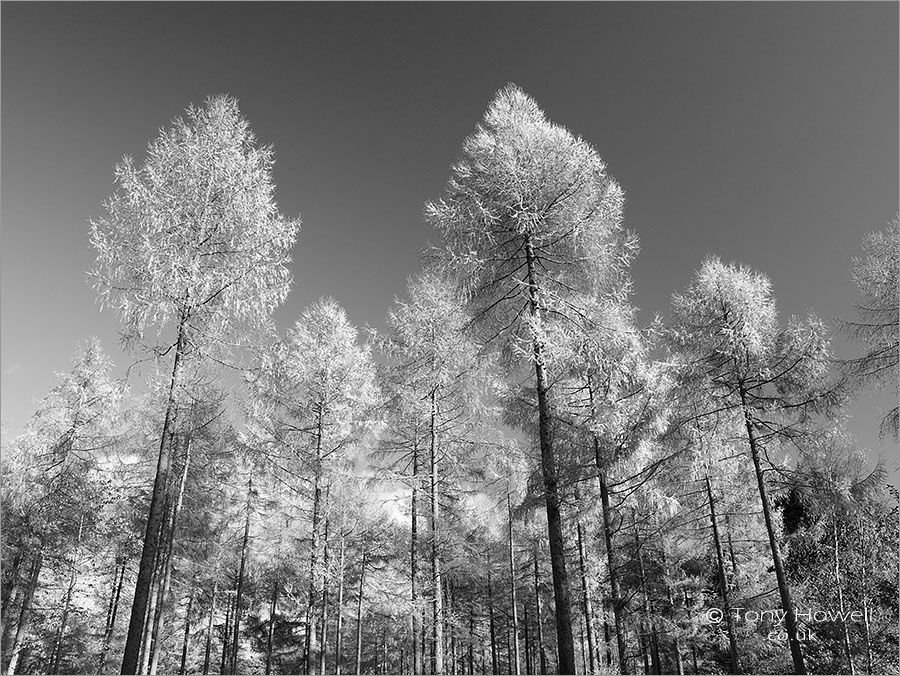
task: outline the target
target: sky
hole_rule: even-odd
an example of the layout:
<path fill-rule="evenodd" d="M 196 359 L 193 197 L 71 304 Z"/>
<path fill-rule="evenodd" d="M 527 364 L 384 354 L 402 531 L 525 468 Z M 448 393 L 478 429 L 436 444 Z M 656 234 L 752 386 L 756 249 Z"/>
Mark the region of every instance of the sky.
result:
<path fill-rule="evenodd" d="M 553 121 L 564 125 L 594 145 L 626 192 L 625 224 L 640 236 L 641 252 L 631 270 L 642 322 L 668 310 L 672 293 L 685 287 L 707 253 L 747 264 L 771 276 L 782 317 L 814 310 L 825 319 L 851 318 L 857 296 L 849 272 L 866 233 L 884 228 L 898 210 L 898 81 L 898 6 L 897 2 L 697 3 L 608 2 L 550 3 L 270 3 L 4 2 L 0 6 L 0 183 L 0 403 L 11 434 L 18 432 L 59 371 L 67 371 L 77 343 L 98 335 L 122 374 L 132 358 L 118 346 L 118 321 L 109 311 L 101 312 L 85 276 L 94 263 L 88 224 L 113 190 L 113 167 L 126 153 L 140 160 L 149 141 L 188 106 L 220 92 L 234 95 L 260 141 L 275 146 L 277 198 L 283 214 L 304 219 L 293 257 L 294 289 L 276 317 L 283 330 L 295 321 L 304 306 L 327 294 L 339 300 L 357 326 L 383 327 L 383 316 L 419 267 L 419 251 L 438 236 L 422 219 L 423 203 L 439 196 L 455 158 L 496 90 L 513 81 L 536 99 Z M 877 439 L 878 408 L 890 400 L 866 395 L 854 407 L 851 428 L 872 452 L 896 455 L 896 445 Z M 838 338 L 838 354 L 853 352 Z"/>

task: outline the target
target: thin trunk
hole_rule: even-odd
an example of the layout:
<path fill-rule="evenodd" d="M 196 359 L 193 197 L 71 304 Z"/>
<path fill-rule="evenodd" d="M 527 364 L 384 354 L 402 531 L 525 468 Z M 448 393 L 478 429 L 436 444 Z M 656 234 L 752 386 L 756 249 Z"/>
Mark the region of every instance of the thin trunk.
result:
<path fill-rule="evenodd" d="M 176 407 L 176 390 L 179 386 L 182 364 L 187 345 L 186 326 L 186 318 L 182 317 L 178 330 L 178 335 L 165 416 L 160 442 L 160 449 L 139 567 L 121 670 L 121 674 L 137 674 L 145 619 L 148 607 L 155 559 L 157 554 L 160 529 L 164 516 L 164 494 L 166 489 L 171 462 L 170 449 L 170 427 L 173 423 Z"/>
<path fill-rule="evenodd" d="M 177 536 L 177 527 L 182 505 L 190 463 L 192 439 L 189 435 L 185 443 L 185 455 L 183 467 L 179 482 L 178 495 L 172 513 L 168 534 L 162 584 L 154 619 L 152 642 L 153 647 L 149 674 L 156 674 L 161 651 L 160 649 L 159 634 L 162 623 L 167 607 L 173 561 L 174 544 Z"/>
<path fill-rule="evenodd" d="M 603 466 L 598 438 L 594 436 L 594 442 L 595 460 L 598 471 L 598 481 L 600 489 L 604 536 L 607 555 L 607 561 L 610 583 L 610 599 L 612 604 L 620 674 L 629 674 L 625 640 L 624 619 L 624 603 L 619 590 L 618 570 L 615 559 L 615 551 L 613 545 L 613 535 L 612 518 L 606 472 Z"/>
<path fill-rule="evenodd" d="M 270 604 L 270 616 L 267 634 L 266 662 L 265 673 L 267 676 L 271 673 L 273 644 L 274 630 L 276 618 L 277 602 L 279 587 L 279 580 L 276 572 Z"/>
<path fill-rule="evenodd" d="M 529 620 L 528 613 L 528 605 L 527 602 L 523 604 L 523 618 L 524 634 L 525 656 L 525 664 L 526 674 L 533 674 L 533 667 L 532 654 L 530 642 Z"/>
<path fill-rule="evenodd" d="M 103 673 L 105 668 L 106 658 L 110 648 L 116 620 L 120 596 L 124 581 L 126 566 L 126 561 L 123 555 L 121 565 L 117 566 L 106 624 L 98 669 L 98 674 Z"/>
<path fill-rule="evenodd" d="M 692 659 L 693 669 L 693 674 L 699 674 L 699 671 L 697 657 L 697 652 L 696 647 L 694 643 L 692 643 L 691 646 Z"/>
<path fill-rule="evenodd" d="M 316 611 L 318 598 L 318 550 L 320 545 L 319 536 L 321 513 L 321 495 L 323 442 L 324 426 L 324 414 L 323 405 L 320 401 L 317 412 L 316 451 L 312 519 L 311 547 L 310 552 L 310 570 L 307 615 L 307 627 L 305 653 L 306 674 L 314 674 L 317 661 Z"/>
<path fill-rule="evenodd" d="M 581 578 L 582 606 L 583 615 L 585 619 L 585 625 L 587 644 L 588 648 L 587 651 L 588 659 L 585 664 L 589 669 L 589 673 L 595 673 L 595 658 L 596 650 L 593 626 L 593 612 L 589 593 L 588 580 L 588 575 L 583 538 L 583 529 L 580 518 L 577 523 L 577 540 L 579 556 L 579 562 Z"/>
<path fill-rule="evenodd" d="M 680 642 L 678 636 L 679 627 L 676 618 L 676 608 L 670 582 L 670 576 L 667 559 L 665 551 L 665 543 L 663 540 L 661 548 L 661 558 L 665 583 L 667 599 L 672 620 L 674 626 L 673 637 L 673 651 L 677 674 L 683 676 L 684 670 L 682 659 Z"/>
<path fill-rule="evenodd" d="M 840 563 L 840 553 L 838 535 L 838 524 L 836 511 L 833 510 L 833 526 L 834 564 L 834 572 L 839 604 L 839 608 L 841 620 L 842 640 L 851 675 L 855 676 L 856 670 L 852 655 L 848 630 L 846 620 L 844 616 L 844 602 L 842 586 L 843 582 L 842 579 Z"/>
<path fill-rule="evenodd" d="M 223 643 L 220 666 L 220 674 L 224 674 L 227 673 L 227 667 L 229 651 L 229 641 L 232 615 L 233 603 L 226 595 L 226 602 L 227 602 L 225 622 L 223 634 Z"/>
<path fill-rule="evenodd" d="M 328 536 L 329 526 L 328 508 L 330 489 L 330 484 L 326 486 L 325 499 L 325 516 L 323 550 L 323 567 L 322 586 L 321 619 L 320 625 L 321 647 L 319 653 L 319 671 L 323 676 L 326 672 L 327 640 L 328 604 L 328 578 L 329 556 Z"/>
<path fill-rule="evenodd" d="M 146 611 L 147 615 L 144 620 L 144 629 L 143 644 L 140 656 L 140 674 L 147 674 L 149 670 L 149 661 L 151 654 L 152 629 L 153 625 L 152 619 L 155 615 L 155 611 L 158 600 L 159 584 L 158 580 L 159 576 L 159 568 L 161 564 L 160 560 L 162 553 L 157 549 L 157 556 L 151 581 L 151 587 L 149 600 Z"/>
<path fill-rule="evenodd" d="M 431 518 L 431 532 L 432 540 L 431 554 L 433 574 L 434 603 L 433 608 L 433 638 L 435 655 L 433 673 L 442 674 L 444 670 L 442 575 L 440 555 L 439 532 L 440 518 L 438 462 L 437 429 L 437 387 L 431 390 L 430 435 L 430 452 L 431 474 L 430 478 Z"/>
<path fill-rule="evenodd" d="M 246 507 L 245 527 L 243 536 L 235 602 L 235 610 L 233 624 L 233 635 L 231 657 L 231 674 L 237 674 L 237 662 L 239 646 L 241 611 L 241 605 L 244 582 L 244 576 L 249 538 L 252 492 L 252 475 L 248 480 L 248 487 Z"/>
<path fill-rule="evenodd" d="M 588 659 L 586 642 L 584 617 L 582 616 L 579 623 L 580 639 L 579 641 L 581 650 L 582 664 L 582 673 L 587 674 L 593 672 L 587 670 L 588 664 Z"/>
<path fill-rule="evenodd" d="M 9 618 L 13 615 L 12 611 L 18 604 L 22 586 L 20 582 L 20 569 L 26 554 L 25 546 L 19 546 L 10 567 L 3 571 L 6 578 L 3 583 L 2 600 L 2 609 L 0 613 L 2 625 L 0 629 L 1 644 L 4 651 L 7 646 L 12 625 Z"/>
<path fill-rule="evenodd" d="M 193 584 L 189 593 L 188 604 L 185 617 L 185 622 L 183 643 L 180 667 L 179 672 L 182 675 L 186 673 L 186 665 L 190 642 L 191 613 L 193 602 Z"/>
<path fill-rule="evenodd" d="M 645 620 L 649 628 L 649 632 L 647 637 L 651 661 L 651 673 L 656 674 L 661 674 L 661 668 L 657 643 L 655 623 L 652 614 L 642 550 L 641 542 L 639 538 L 636 520 L 634 526 L 634 530 L 636 550 L 639 566 L 641 589 L 643 600 L 643 611 Z"/>
<path fill-rule="evenodd" d="M 574 674 L 574 641 L 572 631 L 571 606 L 561 514 L 561 501 L 555 455 L 553 450 L 551 431 L 552 419 L 547 394 L 549 388 L 545 371 L 544 346 L 536 327 L 532 337 L 537 392 L 542 473 L 544 482 L 549 541 L 556 613 L 556 627 L 559 661 L 559 674 Z M 526 235 L 525 244 L 530 313 L 532 319 L 540 324 L 542 314 L 536 275 L 536 257 L 530 237 Z"/>
<path fill-rule="evenodd" d="M 469 609 L 469 634 L 468 657 L 468 666 L 470 675 L 474 674 L 474 644 L 476 639 L 475 634 L 475 612 L 474 603 L 471 603 Z"/>
<path fill-rule="evenodd" d="M 509 491 L 507 491 L 507 501 L 509 525 L 508 540 L 509 565 L 510 579 L 510 592 L 512 632 L 512 645 L 513 651 L 512 655 L 513 663 L 512 662 L 510 673 L 519 676 L 520 672 L 520 661 L 518 641 L 518 623 L 516 593 L 515 578 L 515 565 L 513 531 L 513 518 Z"/>
<path fill-rule="evenodd" d="M 7 675 L 15 674 L 16 667 L 19 659 L 24 638 L 30 618 L 33 599 L 38 583 L 43 560 L 42 548 L 36 553 L 26 591 L 23 599 L 12 647 L 10 651 L 10 659 L 7 669 Z"/>
<path fill-rule="evenodd" d="M 339 582 L 337 604 L 337 614 L 335 634 L 335 671 L 336 675 L 340 676 L 341 672 L 342 662 L 343 624 L 343 611 L 344 597 L 345 575 L 345 535 L 343 527 L 343 514 L 342 512 L 341 534 L 340 539 L 339 562 L 338 578 Z"/>
<path fill-rule="evenodd" d="M 212 637 L 214 625 L 214 620 L 216 601 L 216 596 L 218 589 L 218 570 L 217 568 L 210 604 L 210 609 L 208 621 L 203 671 L 204 676 L 209 674 L 210 663 L 212 643 Z"/>
<path fill-rule="evenodd" d="M 498 674 L 499 670 L 497 649 L 496 640 L 496 631 L 492 593 L 492 589 L 490 567 L 488 567 L 487 576 L 488 605 L 489 609 L 490 643 L 491 648 L 492 670 L 492 674 Z"/>
<path fill-rule="evenodd" d="M 732 538 L 732 529 L 730 521 L 730 517 L 727 513 L 725 517 L 726 529 L 726 535 L 728 546 L 730 561 L 732 569 L 732 584 L 735 585 L 735 580 L 737 576 L 737 567 Z"/>
<path fill-rule="evenodd" d="M 59 673 L 60 664 L 62 653 L 62 645 L 72 599 L 77 580 L 77 567 L 83 533 L 84 515 L 82 514 L 80 518 L 75 550 L 70 565 L 71 571 L 63 608 L 54 648 L 51 668 L 49 673 L 55 674 Z"/>
<path fill-rule="evenodd" d="M 541 606 L 541 600 L 539 590 L 539 582 L 538 567 L 537 550 L 535 547 L 534 556 L 534 587 L 536 611 L 537 638 L 538 644 L 538 655 L 540 662 L 540 674 L 547 674 L 546 654 L 544 644 L 543 628 Z"/>
<path fill-rule="evenodd" d="M 741 669 L 738 649 L 734 629 L 728 587 L 724 569 L 722 548 L 720 540 L 713 496 L 709 476 L 706 475 L 706 484 L 716 557 L 719 580 L 723 605 L 723 611 L 729 643 L 732 674 L 741 674 Z"/>
<path fill-rule="evenodd" d="M 357 605 L 357 620 L 356 643 L 356 661 L 356 675 L 360 676 L 361 672 L 362 642 L 362 612 L 364 589 L 364 584 L 365 572 L 367 561 L 367 551 L 363 550 L 362 562 L 359 583 Z"/>
<path fill-rule="evenodd" d="M 776 537 L 759 455 L 759 450 L 753 427 L 751 413 L 746 400 L 746 392 L 741 384 L 739 391 L 744 414 L 745 424 L 753 462 L 769 540 L 775 572 L 783 608 L 785 612 L 785 625 L 795 674 L 807 674 L 801 646 L 797 634 L 797 624 L 790 591 L 783 565 L 780 549 Z"/>
<path fill-rule="evenodd" d="M 422 660 L 420 644 L 423 638 L 422 634 L 421 617 L 418 611 L 418 592 L 416 584 L 418 565 L 418 477 L 419 470 L 418 457 L 418 444 L 416 439 L 413 448 L 411 514 L 411 544 L 410 548 L 411 574 L 410 578 L 412 607 L 411 619 L 412 627 L 412 648 L 413 674 L 422 674 Z"/>

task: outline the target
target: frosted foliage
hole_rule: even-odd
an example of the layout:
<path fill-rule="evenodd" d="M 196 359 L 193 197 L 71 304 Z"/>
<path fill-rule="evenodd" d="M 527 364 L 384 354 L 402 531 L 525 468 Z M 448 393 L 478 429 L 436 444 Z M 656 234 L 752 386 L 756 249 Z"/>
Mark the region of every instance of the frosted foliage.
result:
<path fill-rule="evenodd" d="M 776 306 L 769 280 L 766 276 L 747 267 L 724 263 L 714 256 L 705 260 L 685 294 L 673 296 L 673 306 L 678 326 L 674 333 L 676 341 L 686 350 L 699 349 L 705 352 L 711 347 L 715 357 L 724 362 L 732 361 L 740 367 L 752 369 L 768 361 L 778 329 Z"/>
<path fill-rule="evenodd" d="M 235 98 L 221 96 L 208 99 L 203 108 L 189 107 L 186 119 L 178 118 L 149 145 L 145 163 L 139 169 L 128 156 L 115 169 L 116 192 L 104 204 L 106 215 L 92 221 L 91 242 L 97 253 L 97 265 L 91 274 L 102 305 L 114 308 L 125 325 L 126 335 L 139 338 L 150 325 L 160 329 L 168 323 L 186 321 L 211 338 L 230 334 L 239 322 L 259 326 L 286 297 L 290 280 L 290 253 L 299 229 L 299 221 L 289 221 L 278 215 L 272 171 L 275 157 L 270 146 L 259 147 L 247 121 L 241 115 Z"/>
<path fill-rule="evenodd" d="M 463 142 L 462 159 L 454 165 L 442 199 L 426 204 L 426 217 L 443 235 L 449 267 L 462 276 L 477 305 L 494 309 L 494 314 L 516 313 L 516 300 L 524 301 L 528 291 L 525 279 L 526 241 L 533 247 L 536 259 L 535 269 L 542 307 L 562 307 L 562 299 L 573 291 L 627 293 L 630 284 L 625 271 L 637 248 L 635 237 L 628 235 L 622 228 L 623 190 L 606 172 L 606 165 L 588 143 L 547 119 L 534 100 L 512 84 L 496 94 L 475 132 Z"/>

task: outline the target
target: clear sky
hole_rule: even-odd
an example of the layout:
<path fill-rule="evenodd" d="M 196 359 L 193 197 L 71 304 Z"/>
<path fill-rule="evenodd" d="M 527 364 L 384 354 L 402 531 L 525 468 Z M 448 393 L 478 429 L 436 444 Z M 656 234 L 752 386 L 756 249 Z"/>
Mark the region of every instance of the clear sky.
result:
<path fill-rule="evenodd" d="M 632 269 L 642 320 L 667 311 L 672 291 L 683 289 L 707 252 L 749 264 L 771 276 L 783 316 L 814 309 L 825 318 L 850 317 L 856 296 L 848 271 L 866 232 L 884 228 L 898 210 L 898 6 L 897 2 L 699 3 L 272 3 L 2 2 L 2 168 L 0 340 L 3 412 L 15 434 L 51 384 L 53 371 L 67 370 L 76 343 L 97 334 L 122 370 L 129 360 L 118 348 L 116 317 L 99 311 L 84 272 L 93 265 L 87 225 L 112 190 L 112 169 L 125 153 L 141 158 L 149 140 L 186 107 L 216 93 L 232 93 L 261 141 L 274 144 L 280 210 L 305 222 L 294 256 L 295 288 L 277 317 L 282 328 L 292 323 L 306 304 L 327 293 L 342 303 L 355 323 L 379 326 L 390 304 L 419 265 L 418 251 L 436 236 L 421 218 L 424 201 L 439 195 L 462 144 L 497 88 L 514 81 L 537 99 L 550 117 L 593 143 L 627 193 L 626 224 L 641 236 L 641 253 Z M 877 399 L 865 398 L 852 425 L 862 441 L 877 448 Z"/>

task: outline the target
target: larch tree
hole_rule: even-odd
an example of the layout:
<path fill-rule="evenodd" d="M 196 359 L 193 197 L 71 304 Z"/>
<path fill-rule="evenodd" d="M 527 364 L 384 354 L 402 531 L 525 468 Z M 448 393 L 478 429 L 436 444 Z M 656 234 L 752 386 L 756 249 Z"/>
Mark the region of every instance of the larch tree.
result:
<path fill-rule="evenodd" d="M 622 268 L 631 255 L 621 224 L 624 192 L 608 174 L 604 163 L 589 144 L 548 119 L 533 99 L 512 84 L 496 93 L 476 131 L 464 141 L 461 159 L 452 167 L 450 178 L 441 199 L 426 204 L 426 217 L 444 236 L 443 258 L 448 267 L 458 271 L 483 341 L 498 344 L 508 356 L 511 368 L 529 362 L 534 374 L 542 468 L 556 608 L 556 628 L 561 673 L 574 673 L 575 663 L 569 578 L 566 563 L 558 463 L 551 432 L 554 415 L 549 395 L 553 380 L 546 357 L 546 325 L 569 317 L 575 312 L 566 301 L 575 292 L 618 293 Z"/>
<path fill-rule="evenodd" d="M 730 411 L 742 421 L 747 448 L 752 461 L 770 545 L 772 560 L 785 617 L 785 623 L 794 671 L 799 674 L 806 673 L 789 583 L 785 570 L 763 464 L 783 440 L 802 441 L 812 415 L 837 401 L 828 379 L 829 352 L 824 327 L 814 315 L 805 319 L 793 318 L 783 328 L 779 322 L 770 283 L 765 276 L 746 267 L 726 264 L 710 256 L 703 263 L 685 294 L 673 295 L 674 323 L 671 334 L 674 342 L 683 352 L 686 363 L 681 375 L 703 389 L 714 398 L 716 407 L 709 415 Z"/>
<path fill-rule="evenodd" d="M 159 356 L 172 355 L 172 369 L 155 478 L 121 672 L 132 675 L 137 669 L 143 628 L 171 458 L 173 418 L 181 392 L 181 376 L 185 360 L 221 357 L 226 346 L 241 342 L 245 330 L 264 327 L 275 308 L 285 299 L 291 278 L 288 265 L 300 222 L 281 217 L 274 198 L 273 151 L 270 146 L 259 146 L 235 99 L 225 95 L 209 98 L 203 107 L 191 107 L 149 144 L 143 167 L 127 156 L 115 169 L 116 192 L 104 203 L 105 215 L 92 221 L 91 242 L 98 255 L 92 277 L 102 306 L 110 307 L 121 317 L 125 339 L 136 344 L 154 328 L 162 345 L 155 350 Z"/>
<path fill-rule="evenodd" d="M 900 378 L 900 301 L 898 297 L 898 279 L 900 236 L 900 220 L 896 216 L 886 230 L 872 233 L 866 236 L 862 246 L 867 256 L 863 259 L 854 259 L 852 278 L 863 299 L 856 306 L 858 319 L 842 323 L 846 333 L 865 348 L 864 354 L 844 362 L 845 370 L 859 382 L 886 388 L 893 393 L 893 400 L 897 400 L 897 385 Z M 897 439 L 900 408 L 895 406 L 884 415 L 881 426 L 882 435 L 892 434 Z"/>

